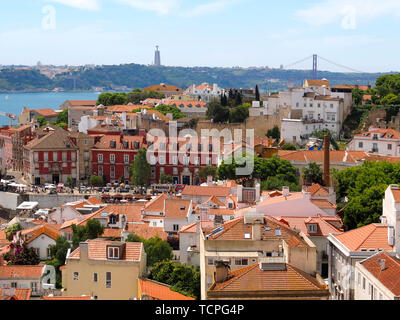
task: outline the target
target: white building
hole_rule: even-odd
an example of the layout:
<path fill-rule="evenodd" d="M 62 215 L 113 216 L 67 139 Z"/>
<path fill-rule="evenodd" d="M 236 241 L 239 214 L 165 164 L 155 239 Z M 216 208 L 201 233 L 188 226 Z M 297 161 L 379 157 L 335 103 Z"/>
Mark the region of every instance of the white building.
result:
<path fill-rule="evenodd" d="M 208 102 L 216 98 L 220 98 L 221 95 L 225 93 L 225 90 L 221 88 L 216 84 L 211 85 L 207 83 L 203 83 L 197 86 L 194 84 L 190 86 L 189 87 L 185 92 L 185 94 L 190 95 L 197 98 L 200 97 L 201 101 Z"/>
<path fill-rule="evenodd" d="M 368 131 L 354 136 L 353 140 L 348 144 L 348 151 L 362 151 L 370 153 L 374 153 L 385 156 L 400 157 L 400 132 L 390 129 L 382 129 L 370 127 Z"/>
<path fill-rule="evenodd" d="M 350 112 L 352 104 L 352 93 L 348 92 L 333 92 L 330 88 L 330 83 L 325 79 L 322 80 L 305 80 L 303 87 L 294 88 L 287 91 L 278 92 L 279 94 L 268 97 L 268 101 L 263 102 L 263 108 L 266 109 L 266 114 L 276 114 L 282 108 L 292 108 L 289 117 L 282 119 L 281 136 L 286 142 L 290 142 L 296 144 L 304 144 L 313 131 L 330 130 L 337 136 L 340 134 L 344 121 Z M 253 105 L 253 108 L 258 106 Z"/>
<path fill-rule="evenodd" d="M 356 283 L 355 284 L 355 300 L 400 300 L 400 284 L 398 280 L 400 276 L 400 260 L 396 255 L 392 253 L 381 252 L 363 261 L 356 263 L 355 272 Z"/>

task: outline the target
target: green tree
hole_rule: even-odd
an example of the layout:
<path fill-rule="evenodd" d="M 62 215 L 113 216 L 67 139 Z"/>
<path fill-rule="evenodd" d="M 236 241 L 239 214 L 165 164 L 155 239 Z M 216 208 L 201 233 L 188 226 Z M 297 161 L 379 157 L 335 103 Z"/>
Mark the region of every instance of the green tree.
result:
<path fill-rule="evenodd" d="M 66 185 L 72 188 L 73 186 L 74 188 L 74 181 L 72 177 L 70 176 L 68 176 L 66 180 Z"/>
<path fill-rule="evenodd" d="M 98 176 L 92 175 L 94 176 L 91 176 L 89 180 L 89 184 L 92 186 L 103 186 L 104 184 L 104 180 L 102 176 Z"/>
<path fill-rule="evenodd" d="M 354 88 L 352 92 L 353 98 L 353 103 L 356 105 L 360 105 L 362 104 L 363 94 L 364 96 L 364 91 L 358 88 Z"/>
<path fill-rule="evenodd" d="M 214 101 L 210 102 L 207 109 L 206 116 L 207 120 L 213 120 L 214 123 L 224 123 L 228 122 L 230 114 L 230 111 L 228 107 L 223 106 L 217 101 Z"/>
<path fill-rule="evenodd" d="M 147 153 L 146 149 L 142 148 L 144 149 L 139 150 L 132 165 L 131 165 L 129 170 L 132 177 L 131 180 L 133 185 L 137 187 L 144 187 L 148 186 L 150 177 L 151 175 L 151 167 L 149 163 L 147 161 Z"/>
<path fill-rule="evenodd" d="M 173 251 L 171 246 L 166 242 L 157 236 L 147 240 L 144 243 L 144 247 L 147 257 L 147 265 L 152 267 L 155 263 L 160 262 L 166 260 L 171 260 L 173 257 Z"/>
<path fill-rule="evenodd" d="M 57 125 L 61 123 L 66 124 L 64 123 L 68 124 L 68 109 L 63 110 L 62 112 L 58 113 L 56 123 Z"/>
<path fill-rule="evenodd" d="M 172 286 L 171 289 L 184 295 L 192 297 L 196 299 L 200 299 L 200 271 L 190 266 L 179 264 L 175 264 L 171 261 L 162 261 L 154 265 L 150 274 L 149 278 L 156 281 L 167 284 Z"/>
<path fill-rule="evenodd" d="M 315 163 L 310 163 L 309 166 L 303 169 L 303 177 L 304 183 L 308 185 L 312 185 L 313 183 L 323 185 L 323 173 L 320 166 Z"/>
<path fill-rule="evenodd" d="M 276 139 L 280 139 L 280 130 L 278 126 L 274 126 L 272 129 L 268 130 L 267 134 L 265 135 L 269 138 Z"/>
<path fill-rule="evenodd" d="M 249 116 L 249 108 L 246 106 L 242 105 L 231 109 L 229 117 L 230 123 L 243 123 Z"/>
<path fill-rule="evenodd" d="M 343 221 L 348 229 L 352 229 L 372 223 L 379 223 L 382 212 L 382 202 L 385 191 L 390 184 L 399 184 L 400 180 L 400 164 L 385 162 L 364 162 L 362 166 L 347 168 L 336 173 L 335 178 L 337 182 L 337 195 L 338 203 L 344 204 L 344 217 Z M 347 197 L 347 203 L 345 200 Z"/>
<path fill-rule="evenodd" d="M 72 231 L 73 229 L 72 238 L 73 246 L 75 247 L 79 246 L 79 242 L 84 242 L 88 240 L 91 240 L 99 238 L 104 232 L 104 227 L 103 227 L 98 219 L 90 219 L 92 220 L 88 220 L 85 226 L 80 226 L 72 225 Z"/>
<path fill-rule="evenodd" d="M 389 93 L 389 94 L 382 98 L 381 100 L 381 104 L 386 105 L 399 105 L 400 103 L 400 98 L 399 96 L 392 93 Z"/>
<path fill-rule="evenodd" d="M 9 239 L 17 232 L 22 230 L 22 228 L 20 224 L 18 223 L 14 224 L 13 225 L 8 227 L 7 229 L 6 227 L 6 233 L 7 239 Z"/>
<path fill-rule="evenodd" d="M 160 179 L 160 183 L 163 184 L 172 184 L 173 182 L 173 177 L 170 175 L 161 174 Z"/>
<path fill-rule="evenodd" d="M 142 238 L 135 234 L 131 233 L 127 236 L 126 242 L 140 242 L 144 243 L 146 240 Z"/>
<path fill-rule="evenodd" d="M 199 172 L 199 177 L 204 180 L 207 180 L 208 176 L 212 176 L 214 180 L 217 175 L 217 168 L 216 168 L 212 166 L 204 166 Z"/>
<path fill-rule="evenodd" d="M 50 246 L 50 254 L 52 259 L 57 259 L 59 266 L 61 266 L 65 264 L 66 257 L 67 253 L 70 248 L 70 244 L 66 239 L 65 237 L 61 236 L 56 239 L 56 244 Z"/>
<path fill-rule="evenodd" d="M 155 110 L 156 110 L 164 115 L 166 115 L 170 113 L 173 115 L 173 119 L 176 120 L 187 117 L 186 116 L 183 112 L 182 114 L 181 110 L 177 107 L 175 106 L 164 105 L 160 105 L 155 108 Z"/>
<path fill-rule="evenodd" d="M 47 125 L 48 123 L 48 122 L 45 117 L 36 117 L 36 119 L 38 122 L 41 128 L 42 127 L 43 127 Z"/>
<path fill-rule="evenodd" d="M 289 143 L 285 143 L 281 148 L 283 150 L 297 150 L 296 147 L 297 146 L 292 145 L 294 144 Z"/>

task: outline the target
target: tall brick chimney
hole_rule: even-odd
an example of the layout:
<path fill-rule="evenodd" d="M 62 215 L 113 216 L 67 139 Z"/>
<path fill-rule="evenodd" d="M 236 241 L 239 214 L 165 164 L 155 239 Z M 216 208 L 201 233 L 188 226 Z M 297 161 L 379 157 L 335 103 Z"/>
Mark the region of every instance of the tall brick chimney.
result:
<path fill-rule="evenodd" d="M 325 186 L 326 187 L 330 187 L 330 136 L 328 135 L 327 134 L 324 138 L 324 159 L 323 178 Z"/>

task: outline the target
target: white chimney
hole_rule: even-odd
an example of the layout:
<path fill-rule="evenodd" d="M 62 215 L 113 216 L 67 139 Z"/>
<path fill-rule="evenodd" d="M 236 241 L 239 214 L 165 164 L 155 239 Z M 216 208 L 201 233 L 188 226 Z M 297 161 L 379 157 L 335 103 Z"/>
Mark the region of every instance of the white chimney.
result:
<path fill-rule="evenodd" d="M 283 196 L 286 197 L 290 196 L 290 188 L 285 186 L 284 186 L 282 190 Z"/>
<path fill-rule="evenodd" d="M 379 264 L 380 262 L 381 271 L 384 271 L 386 268 L 386 260 L 384 259 L 380 259 Z"/>

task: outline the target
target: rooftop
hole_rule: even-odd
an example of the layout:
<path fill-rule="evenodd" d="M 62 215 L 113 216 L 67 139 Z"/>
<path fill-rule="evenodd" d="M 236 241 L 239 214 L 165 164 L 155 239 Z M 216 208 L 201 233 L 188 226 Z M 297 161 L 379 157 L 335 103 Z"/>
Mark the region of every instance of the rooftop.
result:
<path fill-rule="evenodd" d="M 169 300 L 173 301 L 180 300 L 195 300 L 194 298 L 188 297 L 181 294 L 170 289 L 170 286 L 150 280 L 146 280 L 138 279 L 139 287 L 140 287 L 141 295 L 145 295 L 153 298 L 156 300 Z"/>

